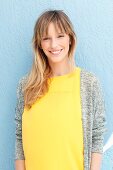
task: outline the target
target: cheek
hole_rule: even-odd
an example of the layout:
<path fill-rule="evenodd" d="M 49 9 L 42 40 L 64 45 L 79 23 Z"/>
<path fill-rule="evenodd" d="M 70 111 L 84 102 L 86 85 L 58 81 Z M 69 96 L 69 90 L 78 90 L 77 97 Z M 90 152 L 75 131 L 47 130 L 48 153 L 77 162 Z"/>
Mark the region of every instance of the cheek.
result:
<path fill-rule="evenodd" d="M 45 48 L 45 44 L 43 43 L 41 43 L 41 48 L 44 49 Z"/>
<path fill-rule="evenodd" d="M 44 42 L 40 44 L 42 45 L 41 46 L 43 50 L 48 48 L 48 43 Z"/>
<path fill-rule="evenodd" d="M 63 40 L 62 43 L 63 44 L 65 45 L 63 46 L 69 46 L 69 39 L 67 38 Z"/>

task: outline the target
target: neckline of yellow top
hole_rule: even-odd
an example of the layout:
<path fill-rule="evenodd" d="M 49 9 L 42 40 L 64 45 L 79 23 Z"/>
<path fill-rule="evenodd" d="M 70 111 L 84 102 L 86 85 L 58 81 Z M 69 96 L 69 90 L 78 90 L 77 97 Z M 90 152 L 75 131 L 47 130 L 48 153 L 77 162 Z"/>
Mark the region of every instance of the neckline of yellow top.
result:
<path fill-rule="evenodd" d="M 73 75 L 73 74 L 80 68 L 76 66 L 72 72 L 62 75 L 58 76 L 56 76 L 48 78 L 50 80 L 57 80 L 67 78 Z"/>

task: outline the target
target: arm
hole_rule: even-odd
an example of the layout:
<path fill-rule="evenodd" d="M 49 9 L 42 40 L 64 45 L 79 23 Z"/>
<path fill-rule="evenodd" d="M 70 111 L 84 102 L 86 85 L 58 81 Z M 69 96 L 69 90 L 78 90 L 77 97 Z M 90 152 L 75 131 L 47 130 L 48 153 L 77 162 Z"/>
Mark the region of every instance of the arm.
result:
<path fill-rule="evenodd" d="M 91 163 L 90 170 L 100 170 L 101 169 L 102 155 L 103 154 L 97 153 L 92 153 L 91 158 Z"/>
<path fill-rule="evenodd" d="M 16 138 L 15 143 L 15 170 L 25 170 L 25 160 L 23 148 L 22 141 L 22 116 L 24 105 L 23 99 L 22 88 L 22 82 L 20 79 L 17 89 L 17 102 L 15 110 L 15 119 L 16 129 L 15 134 Z"/>
<path fill-rule="evenodd" d="M 91 159 L 90 170 L 100 170 L 101 168 L 102 157 L 103 151 L 103 147 L 104 133 L 106 129 L 105 128 L 105 105 L 103 95 L 102 89 L 100 83 L 98 79 L 95 79 L 93 83 L 93 90 L 92 94 L 93 102 L 93 107 L 94 111 L 93 109 L 94 114 L 93 121 L 92 138 L 92 150 Z"/>
<path fill-rule="evenodd" d="M 23 160 L 15 160 L 15 170 L 26 170 L 25 165 L 25 161 Z"/>

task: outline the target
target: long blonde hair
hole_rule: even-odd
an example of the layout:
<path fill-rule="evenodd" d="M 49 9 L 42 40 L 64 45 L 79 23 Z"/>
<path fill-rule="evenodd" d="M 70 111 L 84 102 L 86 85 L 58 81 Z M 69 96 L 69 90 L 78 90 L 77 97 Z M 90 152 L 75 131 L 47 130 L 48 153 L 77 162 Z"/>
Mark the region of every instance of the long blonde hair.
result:
<path fill-rule="evenodd" d="M 49 64 L 46 56 L 41 48 L 41 41 L 42 37 L 45 33 L 47 34 L 48 27 L 51 22 L 53 23 L 59 28 L 67 34 L 69 35 L 71 42 L 71 46 L 70 44 L 68 56 L 70 60 L 72 68 L 73 66 L 74 68 L 74 56 L 73 58 L 76 42 L 76 35 L 74 31 L 73 26 L 68 16 L 61 10 L 48 10 L 50 11 L 46 11 L 40 15 L 40 16 L 37 20 L 34 28 L 34 32 L 32 40 L 32 45 L 34 53 L 34 58 L 31 70 L 28 75 L 27 81 L 23 89 L 24 95 L 24 106 L 30 109 L 32 105 L 36 100 L 40 98 L 48 91 L 49 87 L 48 78 L 51 77 L 52 73 L 52 70 Z"/>

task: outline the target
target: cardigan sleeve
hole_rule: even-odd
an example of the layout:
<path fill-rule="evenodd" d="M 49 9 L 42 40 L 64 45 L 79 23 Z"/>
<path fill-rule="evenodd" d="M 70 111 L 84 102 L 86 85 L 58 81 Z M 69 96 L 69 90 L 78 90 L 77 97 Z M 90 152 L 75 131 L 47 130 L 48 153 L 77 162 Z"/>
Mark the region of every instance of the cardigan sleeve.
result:
<path fill-rule="evenodd" d="M 103 152 L 103 147 L 104 133 L 106 130 L 105 125 L 106 121 L 105 116 L 105 103 L 104 99 L 101 85 L 99 79 L 95 77 L 93 83 L 92 100 L 93 98 L 93 112 L 94 112 L 92 133 L 92 152 L 104 153 Z"/>
<path fill-rule="evenodd" d="M 24 103 L 22 89 L 22 85 L 23 79 L 24 78 L 20 79 L 17 87 L 17 101 L 15 109 L 15 122 L 16 126 L 15 135 L 16 136 L 15 143 L 15 161 L 16 159 L 23 160 L 25 159 L 23 148 L 22 141 L 22 116 Z"/>

